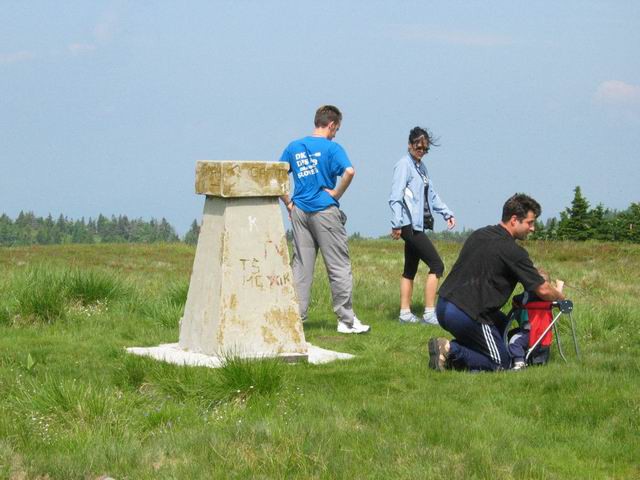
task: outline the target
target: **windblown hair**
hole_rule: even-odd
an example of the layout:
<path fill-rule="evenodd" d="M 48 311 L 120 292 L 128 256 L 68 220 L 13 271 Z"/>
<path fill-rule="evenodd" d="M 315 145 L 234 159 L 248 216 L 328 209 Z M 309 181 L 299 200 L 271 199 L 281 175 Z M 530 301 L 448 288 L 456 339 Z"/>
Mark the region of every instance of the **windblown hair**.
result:
<path fill-rule="evenodd" d="M 514 214 L 519 221 L 524 219 L 528 214 L 529 210 L 533 212 L 536 218 L 541 214 L 541 206 L 536 200 L 526 195 L 527 194 L 516 193 L 506 201 L 503 207 L 502 218 L 502 222 L 507 222 Z"/>
<path fill-rule="evenodd" d="M 342 122 L 342 114 L 338 108 L 332 105 L 323 105 L 317 109 L 314 120 L 314 124 L 316 128 L 321 127 L 326 127 L 332 122 L 339 124 Z"/>
<path fill-rule="evenodd" d="M 439 146 L 438 142 L 437 144 L 438 139 L 434 137 L 433 133 L 431 133 L 428 129 L 421 127 L 417 126 L 410 130 L 408 142 L 411 144 L 415 143 L 420 137 L 425 137 L 428 147 L 435 146 Z"/>

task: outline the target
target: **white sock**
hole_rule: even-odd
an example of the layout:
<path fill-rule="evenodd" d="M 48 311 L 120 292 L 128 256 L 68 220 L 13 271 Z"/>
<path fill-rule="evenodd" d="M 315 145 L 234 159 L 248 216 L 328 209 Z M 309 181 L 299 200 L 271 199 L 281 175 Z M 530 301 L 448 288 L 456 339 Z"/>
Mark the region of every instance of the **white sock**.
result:
<path fill-rule="evenodd" d="M 405 316 L 411 314 L 411 310 L 409 309 L 400 309 L 400 314 L 401 316 Z"/>
<path fill-rule="evenodd" d="M 435 307 L 425 307 L 424 315 L 431 315 L 435 314 Z"/>

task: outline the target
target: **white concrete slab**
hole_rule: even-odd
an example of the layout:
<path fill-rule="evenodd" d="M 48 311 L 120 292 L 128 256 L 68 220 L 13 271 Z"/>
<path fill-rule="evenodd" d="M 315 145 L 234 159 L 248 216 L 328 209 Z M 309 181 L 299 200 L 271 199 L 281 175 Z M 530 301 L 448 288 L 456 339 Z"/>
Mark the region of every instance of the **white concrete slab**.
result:
<path fill-rule="evenodd" d="M 198 366 L 203 366 L 213 368 L 217 368 L 221 367 L 224 360 L 217 356 L 203 354 L 186 351 L 180 348 L 178 343 L 164 344 L 154 347 L 131 347 L 126 349 L 127 352 L 137 355 L 150 357 L 165 362 L 179 365 Z M 308 362 L 312 364 L 322 364 L 331 362 L 337 360 L 346 360 L 356 357 L 351 354 L 328 350 L 306 343 L 308 351 Z M 290 360 L 290 354 L 287 359 Z"/>

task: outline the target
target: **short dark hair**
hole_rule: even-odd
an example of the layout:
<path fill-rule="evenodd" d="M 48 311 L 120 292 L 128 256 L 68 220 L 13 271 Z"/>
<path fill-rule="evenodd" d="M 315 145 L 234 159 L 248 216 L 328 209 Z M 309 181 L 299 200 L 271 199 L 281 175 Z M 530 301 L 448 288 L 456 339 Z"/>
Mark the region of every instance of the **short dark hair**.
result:
<path fill-rule="evenodd" d="M 533 212 L 536 218 L 541 214 L 541 206 L 536 200 L 522 193 L 516 193 L 506 201 L 503 207 L 502 218 L 502 222 L 507 222 L 515 214 L 517 218 L 520 222 L 527 216 L 529 211 Z"/>
<path fill-rule="evenodd" d="M 429 146 L 439 146 L 437 140 L 431 132 L 427 129 L 422 127 L 417 126 L 410 130 L 408 142 L 411 144 L 415 143 L 419 138 L 424 136 Z"/>
<path fill-rule="evenodd" d="M 342 122 L 342 114 L 338 108 L 332 105 L 323 105 L 317 109 L 314 120 L 315 127 L 326 127 L 332 122 L 339 124 Z"/>

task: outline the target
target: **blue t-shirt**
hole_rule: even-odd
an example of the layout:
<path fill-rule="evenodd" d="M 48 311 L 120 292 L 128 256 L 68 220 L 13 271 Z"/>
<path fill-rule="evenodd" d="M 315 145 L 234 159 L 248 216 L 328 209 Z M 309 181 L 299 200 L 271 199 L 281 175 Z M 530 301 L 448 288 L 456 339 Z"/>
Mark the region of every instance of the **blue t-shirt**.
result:
<path fill-rule="evenodd" d="M 279 160 L 289 162 L 289 171 L 294 177 L 294 191 L 293 200 L 296 206 L 306 212 L 314 212 L 323 210 L 334 205 L 339 207 L 339 202 L 322 189 L 335 189 L 337 177 L 342 175 L 345 169 L 352 166 L 344 149 L 338 144 L 323 137 L 308 136 L 291 142 L 284 151 Z"/>

